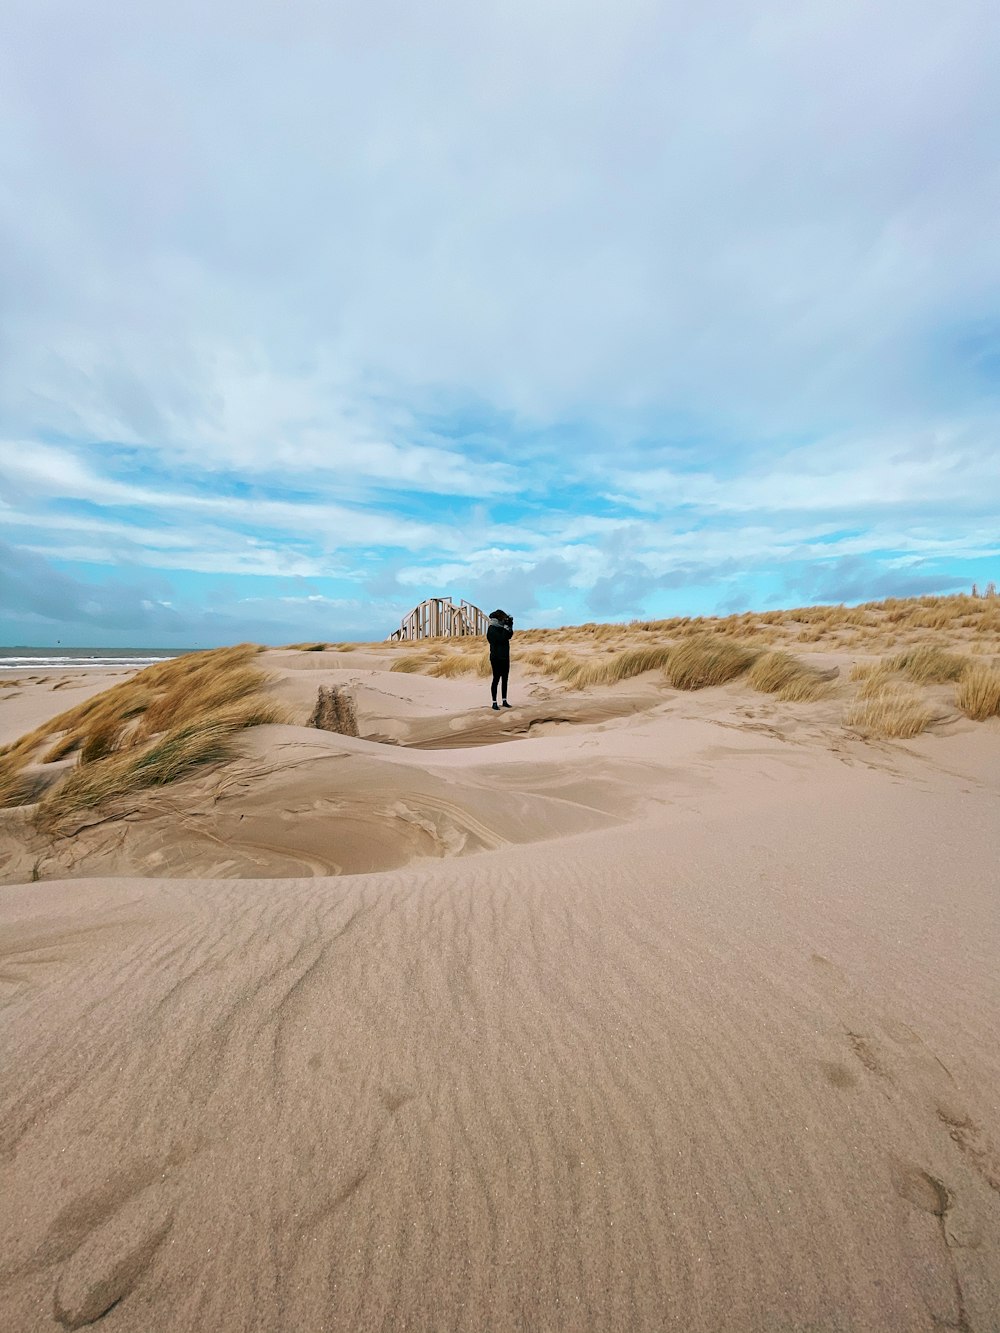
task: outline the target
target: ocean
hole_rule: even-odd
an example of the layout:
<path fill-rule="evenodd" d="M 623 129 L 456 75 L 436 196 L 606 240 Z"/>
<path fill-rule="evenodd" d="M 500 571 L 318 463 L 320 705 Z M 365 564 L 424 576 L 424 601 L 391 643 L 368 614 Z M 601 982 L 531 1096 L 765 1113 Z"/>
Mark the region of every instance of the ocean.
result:
<path fill-rule="evenodd" d="M 14 646 L 0 648 L 0 674 L 13 672 L 32 673 L 63 669 L 143 668 L 157 662 L 177 657 L 190 650 L 181 649 L 159 650 L 154 649 L 88 648 Z"/>

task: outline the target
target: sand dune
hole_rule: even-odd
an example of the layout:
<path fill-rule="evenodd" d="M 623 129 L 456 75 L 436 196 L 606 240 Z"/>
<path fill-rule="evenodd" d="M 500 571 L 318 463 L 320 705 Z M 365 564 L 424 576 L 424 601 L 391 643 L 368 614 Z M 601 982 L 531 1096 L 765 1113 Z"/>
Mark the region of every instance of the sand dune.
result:
<path fill-rule="evenodd" d="M 784 705 L 737 684 L 684 696 L 651 676 L 574 694 L 541 677 L 521 677 L 521 707 L 507 718 L 483 709 L 483 681 L 390 673 L 376 652 L 270 655 L 273 689 L 291 708 L 307 710 L 320 679 L 352 689 L 362 735 L 347 737 L 288 725 L 248 731 L 234 762 L 84 819 L 61 849 L 45 843 L 42 880 L 0 890 L 0 1327 L 27 1332 L 94 1325 L 111 1330 L 756 1330 L 994 1330 L 1000 1328 L 1000 928 L 996 884 L 1000 731 L 942 708 L 932 732 L 905 743 L 866 743 L 841 727 L 842 699 Z M 23 810 L 4 813 L 5 876 L 25 880 L 42 849 Z"/>

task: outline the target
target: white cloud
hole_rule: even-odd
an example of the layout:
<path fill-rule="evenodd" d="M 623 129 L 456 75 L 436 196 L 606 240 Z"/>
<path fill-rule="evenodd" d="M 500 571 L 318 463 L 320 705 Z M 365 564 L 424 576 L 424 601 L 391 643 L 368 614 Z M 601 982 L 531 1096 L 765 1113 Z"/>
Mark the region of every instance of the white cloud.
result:
<path fill-rule="evenodd" d="M 991 555 L 1000 506 L 995 367 L 965 344 L 969 328 L 997 329 L 1000 255 L 995 242 L 1000 35 L 984 2 L 782 0 L 623 0 L 617 5 L 516 0 L 407 6 L 397 0 L 236 3 L 11 0 L 0 60 L 0 520 L 50 557 L 218 573 L 379 580 L 368 550 L 394 549 L 381 577 L 395 598 L 439 579 L 456 587 L 523 578 L 560 609 L 600 581 L 609 600 L 691 571 L 801 560 L 964 558 Z"/>
<path fill-rule="evenodd" d="M 913 341 L 954 308 L 976 307 L 1000 268 L 994 242 L 997 36 L 983 4 L 812 2 L 582 5 L 439 4 L 416 11 L 384 1 L 366 7 L 216 3 L 209 14 L 183 5 L 32 3 L 9 16 L 0 143 L 10 182 L 3 407 L 16 426 L 35 421 L 93 436 L 175 442 L 253 467 L 268 444 L 287 466 L 306 465 L 331 447 L 350 470 L 358 440 L 393 449 L 391 401 L 446 385 L 543 419 L 680 406 L 770 426 L 844 408 L 883 414 L 911 401 Z"/>
<path fill-rule="evenodd" d="M 922 505 L 959 505 L 973 511 L 1000 510 L 1000 414 L 968 421 L 913 423 L 908 430 L 834 435 L 786 452 L 753 450 L 725 475 L 697 469 L 656 468 L 615 472 L 610 480 L 613 490 L 641 511 L 686 507 L 706 513 L 765 514 L 792 511 L 802 514 L 857 513 L 870 509 L 908 509 Z"/>
<path fill-rule="evenodd" d="M 192 493 L 163 491 L 150 486 L 122 482 L 90 469 L 69 450 L 23 441 L 8 441 L 5 445 L 0 463 L 0 479 L 6 495 L 24 503 L 56 499 L 86 501 L 101 506 L 175 512 L 187 516 L 205 515 L 280 530 L 292 535 L 305 533 L 334 547 L 396 545 L 416 549 L 433 545 L 447 547 L 454 539 L 445 527 L 411 520 L 371 508 L 353 508 L 331 502 L 319 503 L 217 494 L 206 491 Z"/>

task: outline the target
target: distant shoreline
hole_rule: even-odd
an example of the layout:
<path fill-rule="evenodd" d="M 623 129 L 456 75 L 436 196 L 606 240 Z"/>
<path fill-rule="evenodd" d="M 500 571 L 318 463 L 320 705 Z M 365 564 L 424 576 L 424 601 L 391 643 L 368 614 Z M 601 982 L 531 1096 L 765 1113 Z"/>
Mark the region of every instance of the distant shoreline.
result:
<path fill-rule="evenodd" d="M 56 647 L 15 646 L 11 647 L 0 647 L 0 673 L 63 670 L 93 670 L 131 668 L 140 669 L 160 661 L 169 660 L 195 650 L 189 649 L 140 649 Z"/>

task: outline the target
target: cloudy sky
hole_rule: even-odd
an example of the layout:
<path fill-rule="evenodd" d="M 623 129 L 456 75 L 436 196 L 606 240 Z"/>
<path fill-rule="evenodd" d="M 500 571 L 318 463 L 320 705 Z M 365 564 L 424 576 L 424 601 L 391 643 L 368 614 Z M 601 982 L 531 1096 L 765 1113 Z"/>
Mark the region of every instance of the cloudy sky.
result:
<path fill-rule="evenodd" d="M 440 593 L 508 607 L 523 626 L 949 591 L 1000 576 L 1000 9 L 993 0 L 504 0 L 342 3 L 338 0 L 0 0 L 0 632 L 4 643 L 163 646 L 258 639 L 382 637 L 422 597 Z"/>

